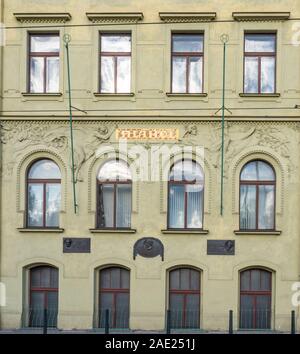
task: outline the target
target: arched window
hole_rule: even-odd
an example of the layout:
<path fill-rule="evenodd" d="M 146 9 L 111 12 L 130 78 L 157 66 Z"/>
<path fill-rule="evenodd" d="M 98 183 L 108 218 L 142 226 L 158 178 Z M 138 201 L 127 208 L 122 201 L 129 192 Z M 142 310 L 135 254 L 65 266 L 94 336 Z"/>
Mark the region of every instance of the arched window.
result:
<path fill-rule="evenodd" d="M 131 215 L 132 193 L 132 184 L 130 171 L 126 163 L 120 160 L 112 160 L 105 163 L 99 171 L 97 179 L 98 184 L 97 205 L 97 228 L 112 228 L 117 229 L 121 228 L 128 229 L 131 227 Z"/>
<path fill-rule="evenodd" d="M 57 327 L 58 299 L 58 269 L 50 266 L 37 266 L 29 270 L 30 274 L 30 297 L 29 302 L 30 306 L 29 315 L 29 325 L 32 327 L 42 327 L 44 324 L 44 314 L 45 308 L 47 311 L 47 319 L 48 327 Z"/>
<path fill-rule="evenodd" d="M 242 169 L 240 177 L 240 230 L 273 230 L 275 227 L 275 193 L 276 179 L 274 170 L 271 165 L 263 161 L 258 160 L 247 163 Z"/>
<path fill-rule="evenodd" d="M 99 288 L 99 325 L 102 329 L 105 325 L 105 316 L 108 311 L 110 328 L 129 328 L 129 306 L 130 272 L 124 268 L 116 267 L 109 267 L 111 268 L 106 268 L 100 271 Z"/>
<path fill-rule="evenodd" d="M 42 159 L 33 163 L 28 172 L 27 177 L 27 227 L 57 228 L 59 225 L 59 218 L 61 195 L 61 173 L 58 166 L 51 160 L 47 159 Z"/>
<path fill-rule="evenodd" d="M 188 268 L 178 268 L 169 272 L 169 307 L 171 319 L 171 328 L 199 328 L 200 314 L 200 272 L 194 269 Z"/>
<path fill-rule="evenodd" d="M 248 269 L 240 273 L 240 328 L 249 329 L 271 329 L 271 310 L 272 288 L 272 274 L 269 270 L 255 269 Z"/>
<path fill-rule="evenodd" d="M 204 174 L 202 169 L 198 163 L 190 160 L 184 160 L 175 163 L 171 169 L 169 177 L 168 200 L 168 229 L 203 229 L 203 211 L 204 189 Z"/>

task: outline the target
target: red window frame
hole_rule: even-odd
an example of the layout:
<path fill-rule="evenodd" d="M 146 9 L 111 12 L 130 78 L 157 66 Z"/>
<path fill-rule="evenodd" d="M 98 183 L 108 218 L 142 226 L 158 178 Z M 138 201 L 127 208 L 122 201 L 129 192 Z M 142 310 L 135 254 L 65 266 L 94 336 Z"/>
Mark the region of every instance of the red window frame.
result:
<path fill-rule="evenodd" d="M 252 321 L 252 327 L 250 328 L 254 329 L 258 328 L 257 323 L 257 297 L 261 295 L 268 296 L 269 308 L 270 314 L 269 312 L 270 317 L 269 317 L 268 321 L 271 325 L 271 317 L 272 295 L 272 272 L 263 269 L 257 268 L 250 268 L 252 269 L 247 269 L 241 272 L 240 275 L 240 305 L 241 303 L 241 299 L 243 295 L 251 296 L 254 310 L 253 312 Z M 261 276 L 262 272 L 268 273 L 269 279 L 269 290 L 251 290 L 251 276 L 253 271 L 259 271 L 260 273 L 260 288 L 261 286 Z M 247 290 L 241 290 L 242 278 L 248 271 L 250 272 L 249 283 L 249 289 Z M 241 321 L 242 309 L 240 306 L 240 324 L 241 326 Z"/>
<path fill-rule="evenodd" d="M 132 53 L 132 42 L 131 43 L 131 47 L 130 52 L 105 52 L 101 50 L 101 38 L 105 36 L 130 36 L 131 40 L 132 40 L 132 37 L 130 32 L 126 33 L 126 32 L 121 33 L 115 32 L 117 33 L 108 32 L 110 33 L 101 32 L 99 38 L 100 36 L 99 47 L 99 75 L 100 79 L 99 84 L 99 92 L 102 93 L 101 82 L 102 77 L 101 74 L 101 58 L 104 56 L 113 57 L 114 59 L 114 92 L 111 92 L 116 94 L 118 93 L 117 88 L 118 73 L 117 70 L 117 63 L 118 57 L 130 57 L 131 59 Z"/>
<path fill-rule="evenodd" d="M 246 72 L 245 68 L 246 58 L 249 57 L 257 57 L 258 59 L 258 89 L 257 94 L 264 94 L 261 90 L 261 77 L 262 79 L 261 70 L 261 59 L 264 57 L 272 57 L 275 59 L 274 74 L 274 90 L 271 94 L 277 93 L 276 92 L 276 79 L 277 73 L 276 75 L 277 69 L 277 33 L 275 32 L 265 32 L 267 33 L 259 32 L 260 33 L 252 32 L 245 32 L 244 35 L 244 59 L 243 72 L 244 70 L 243 79 L 243 93 L 247 94 L 247 92 L 245 92 L 245 72 Z M 274 36 L 275 38 L 275 48 L 274 52 L 246 52 L 245 49 L 246 39 L 247 35 L 258 35 L 267 36 L 265 35 Z"/>
<path fill-rule="evenodd" d="M 43 82 L 43 86 L 44 90 L 40 93 L 50 93 L 46 90 L 47 78 L 47 58 L 52 57 L 60 57 L 60 52 L 31 52 L 31 38 L 35 36 L 56 37 L 60 38 L 59 37 L 59 33 L 48 33 L 42 32 L 44 33 L 29 33 L 28 38 L 29 57 L 28 62 L 28 85 L 27 89 L 30 94 L 31 92 L 31 58 L 34 57 L 39 57 L 44 58 L 44 65 Z"/>
<path fill-rule="evenodd" d="M 241 226 L 241 216 L 239 219 L 239 227 L 240 231 L 274 231 L 276 223 L 275 224 L 276 218 L 276 174 L 274 169 L 272 165 L 265 161 L 261 160 L 251 160 L 253 161 L 248 161 L 243 167 L 241 170 L 240 175 L 240 186 L 239 191 L 240 195 L 239 200 L 239 211 L 241 211 L 241 186 L 246 185 L 252 186 L 256 186 L 256 204 L 255 213 L 256 225 L 254 229 L 242 229 Z M 266 186 L 264 185 L 274 186 L 274 213 L 273 228 L 271 229 L 262 229 L 258 227 L 259 219 L 259 186 Z M 257 161 L 261 161 L 267 164 L 273 170 L 275 178 L 274 181 L 254 180 L 242 180 L 241 177 L 244 168 L 248 163 L 252 162 L 256 162 Z"/>
<path fill-rule="evenodd" d="M 186 62 L 186 76 L 185 80 L 186 84 L 186 92 L 184 93 L 189 93 L 193 94 L 194 93 L 199 94 L 203 93 L 204 87 L 204 33 L 180 33 L 174 32 L 171 36 L 171 85 L 170 92 L 173 93 L 173 58 L 176 57 L 181 57 L 185 58 Z M 193 36 L 193 35 L 202 37 L 203 48 L 203 52 L 174 52 L 173 49 L 173 37 L 177 35 L 186 36 Z M 190 59 L 194 57 L 201 57 L 202 59 L 202 73 L 201 71 L 202 82 L 201 91 L 199 92 L 190 92 L 189 87 L 189 83 L 190 63 Z"/>

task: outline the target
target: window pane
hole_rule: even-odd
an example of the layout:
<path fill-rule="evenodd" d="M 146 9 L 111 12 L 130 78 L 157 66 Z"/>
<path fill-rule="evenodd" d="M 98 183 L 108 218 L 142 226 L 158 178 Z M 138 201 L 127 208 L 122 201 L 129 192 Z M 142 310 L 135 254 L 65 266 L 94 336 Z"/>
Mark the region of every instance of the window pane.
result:
<path fill-rule="evenodd" d="M 251 291 L 259 291 L 260 289 L 260 276 L 261 270 L 259 269 L 251 269 Z"/>
<path fill-rule="evenodd" d="M 201 93 L 202 91 L 202 58 L 200 57 L 193 57 L 189 58 L 190 63 L 189 74 L 189 92 L 192 93 Z"/>
<path fill-rule="evenodd" d="M 115 67 L 114 58 L 105 56 L 106 57 L 101 57 L 101 92 L 104 93 L 114 93 L 115 91 L 115 71 L 114 73 Z"/>
<path fill-rule="evenodd" d="M 45 160 L 40 160 L 34 163 L 31 167 L 28 176 L 28 178 L 33 179 L 59 179 L 61 178 L 61 174 L 59 168 L 53 161 L 43 159 Z"/>
<path fill-rule="evenodd" d="M 258 176 L 257 165 L 256 161 L 253 161 L 248 163 L 243 167 L 241 175 L 241 180 L 244 181 L 250 180 L 254 181 L 258 179 Z"/>
<path fill-rule="evenodd" d="M 253 297 L 249 295 L 241 295 L 240 300 L 240 328 L 248 328 L 246 329 L 254 328 L 254 320 L 253 322 L 254 316 L 254 304 Z"/>
<path fill-rule="evenodd" d="M 184 161 L 179 161 L 175 163 L 171 170 L 170 175 L 170 180 L 179 181 L 183 181 L 183 180 L 191 182 L 192 181 L 203 181 L 204 177 L 204 175 L 201 166 L 193 161 L 189 160 L 182 160 Z"/>
<path fill-rule="evenodd" d="M 131 52 L 131 36 L 129 35 L 101 35 L 101 52 Z"/>
<path fill-rule="evenodd" d="M 113 294 L 111 293 L 102 293 L 100 296 L 100 308 L 101 310 L 110 309 L 110 310 L 113 309 Z"/>
<path fill-rule="evenodd" d="M 258 91 L 258 58 L 256 57 L 245 57 L 245 61 L 244 86 L 244 92 L 247 93 L 257 93 Z"/>
<path fill-rule="evenodd" d="M 275 91 L 275 58 L 273 57 L 262 57 L 261 60 L 261 92 L 264 93 L 274 93 Z"/>
<path fill-rule="evenodd" d="M 59 92 L 59 58 L 57 57 L 48 57 L 46 62 L 47 64 L 47 75 L 46 88 L 46 92 L 52 93 Z"/>
<path fill-rule="evenodd" d="M 170 289 L 173 290 L 180 289 L 180 271 L 181 270 L 177 269 L 170 272 Z"/>
<path fill-rule="evenodd" d="M 58 292 L 56 291 L 52 291 L 54 292 L 48 292 L 48 309 L 53 310 L 57 310 L 58 306 Z"/>
<path fill-rule="evenodd" d="M 259 229 L 273 229 L 274 227 L 274 194 L 274 186 L 262 185 L 260 186 L 259 187 L 259 216 L 258 225 Z"/>
<path fill-rule="evenodd" d="M 36 57 L 32 57 L 30 60 L 30 92 L 35 93 L 40 93 L 44 92 L 44 58 Z"/>
<path fill-rule="evenodd" d="M 174 35 L 172 36 L 173 42 L 173 52 L 203 52 L 203 35 L 196 34 L 192 35 L 181 35 L 177 34 L 179 35 Z"/>
<path fill-rule="evenodd" d="M 59 40 L 59 36 L 47 36 L 31 35 L 31 52 L 59 52 L 60 47 Z"/>
<path fill-rule="evenodd" d="M 203 212 L 202 208 L 203 202 L 203 185 L 195 184 L 197 185 L 186 185 L 187 199 L 187 227 L 190 228 L 202 228 L 203 226 L 202 218 L 203 216 Z"/>
<path fill-rule="evenodd" d="M 182 268 L 181 270 L 180 268 L 180 289 L 183 290 L 190 290 L 190 269 L 186 268 Z"/>
<path fill-rule="evenodd" d="M 276 42 L 276 35 L 272 34 L 271 35 L 265 34 L 267 35 L 257 34 L 248 34 L 246 35 L 245 36 L 245 52 L 275 52 Z"/>
<path fill-rule="evenodd" d="M 240 228 L 243 229 L 256 229 L 256 188 L 255 186 L 247 185 L 241 185 L 240 188 Z"/>
<path fill-rule="evenodd" d="M 186 305 L 185 322 L 184 327 L 187 328 L 195 328 L 199 327 L 200 304 L 200 299 L 199 295 L 195 294 L 190 294 L 186 296 Z"/>
<path fill-rule="evenodd" d="M 169 303 L 171 314 L 171 328 L 182 328 L 184 325 L 184 316 L 183 312 L 184 308 L 184 295 L 180 294 L 170 294 L 170 305 Z"/>
<path fill-rule="evenodd" d="M 256 296 L 256 328 L 259 329 L 269 329 L 271 326 L 271 300 L 269 295 L 260 295 Z"/>
<path fill-rule="evenodd" d="M 130 277 L 130 273 L 129 271 L 125 269 L 121 269 L 121 288 L 124 289 L 129 289 Z"/>
<path fill-rule="evenodd" d="M 102 196 L 102 203 L 101 203 L 104 207 L 104 223 L 103 227 L 113 227 L 114 219 L 114 185 L 110 185 L 106 184 L 102 186 L 102 194 L 100 194 L 100 199 Z"/>
<path fill-rule="evenodd" d="M 190 289 L 193 290 L 199 290 L 200 288 L 200 273 L 198 271 L 191 269 L 190 272 L 191 280 Z"/>
<path fill-rule="evenodd" d="M 131 174 L 127 164 L 124 161 L 120 160 L 113 160 L 106 162 L 101 168 L 98 175 L 98 179 L 106 181 L 107 180 L 112 180 L 117 181 L 115 180 L 124 181 L 131 180 Z"/>
<path fill-rule="evenodd" d="M 111 280 L 110 282 L 111 277 L 110 274 L 111 274 L 110 269 L 105 269 L 100 272 L 100 288 L 111 288 Z"/>
<path fill-rule="evenodd" d="M 262 161 L 257 161 L 258 177 L 259 180 L 270 181 L 275 181 L 275 176 L 273 168 L 268 164 Z"/>
<path fill-rule="evenodd" d="M 172 92 L 175 93 L 185 93 L 186 91 L 186 58 L 178 57 L 173 57 L 172 60 Z"/>
<path fill-rule="evenodd" d="M 129 294 L 127 293 L 118 293 L 116 296 L 116 306 L 115 323 L 115 327 L 118 328 L 128 328 L 129 326 Z"/>
<path fill-rule="evenodd" d="M 28 187 L 28 226 L 34 227 L 43 226 L 43 185 L 41 184 L 29 184 Z"/>
<path fill-rule="evenodd" d="M 131 184 L 119 184 L 117 185 L 116 194 L 117 192 L 116 199 L 116 227 L 121 227 L 130 228 L 131 224 L 131 198 L 132 200 Z"/>
<path fill-rule="evenodd" d="M 270 272 L 266 271 L 261 271 L 261 290 L 264 291 L 271 291 L 271 278 L 272 274 Z"/>
<path fill-rule="evenodd" d="M 44 292 L 32 291 L 31 294 L 31 308 L 34 309 L 38 309 L 43 310 L 44 308 L 45 303 L 44 298 Z"/>
<path fill-rule="evenodd" d="M 240 289 L 241 287 L 241 291 L 251 290 L 249 289 L 251 289 L 250 284 L 250 270 L 246 270 L 248 271 L 243 271 L 241 274 L 241 279 L 240 277 L 241 284 Z"/>
<path fill-rule="evenodd" d="M 37 268 L 32 268 L 30 271 L 30 279 L 31 287 L 40 287 L 40 280 L 41 278 L 40 269 L 39 267 Z"/>
<path fill-rule="evenodd" d="M 129 57 L 118 57 L 117 60 L 117 92 L 120 93 L 128 93 L 132 90 L 130 90 L 131 82 L 131 58 Z"/>
<path fill-rule="evenodd" d="M 116 267 L 115 268 L 111 268 L 111 288 L 117 288 L 117 289 L 121 287 L 120 281 L 121 279 L 121 272 L 120 274 L 121 269 Z"/>
<path fill-rule="evenodd" d="M 184 186 L 182 185 L 170 185 L 169 196 L 169 227 L 172 228 L 184 228 Z"/>
<path fill-rule="evenodd" d="M 58 182 L 54 184 L 47 184 L 46 187 L 46 226 L 53 227 L 58 227 L 59 225 L 60 199 L 61 201 L 61 186 Z"/>
<path fill-rule="evenodd" d="M 51 278 L 51 268 L 49 267 L 41 267 L 41 280 L 40 287 L 49 288 L 50 288 Z"/>
<path fill-rule="evenodd" d="M 54 268 L 51 268 L 51 275 L 50 286 L 53 288 L 58 288 L 58 270 Z"/>

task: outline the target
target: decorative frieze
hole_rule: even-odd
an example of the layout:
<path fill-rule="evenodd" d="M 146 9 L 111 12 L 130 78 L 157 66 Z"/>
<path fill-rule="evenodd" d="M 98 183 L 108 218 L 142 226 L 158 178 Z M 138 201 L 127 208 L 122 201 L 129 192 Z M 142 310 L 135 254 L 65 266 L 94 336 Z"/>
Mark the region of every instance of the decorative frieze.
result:
<path fill-rule="evenodd" d="M 236 21 L 284 21 L 289 19 L 290 17 L 290 12 L 234 12 L 233 11 L 232 16 Z"/>
<path fill-rule="evenodd" d="M 94 23 L 136 23 L 142 20 L 143 20 L 143 13 L 139 12 L 130 13 L 124 12 L 126 13 L 117 12 L 115 13 L 86 13 L 86 15 L 89 20 Z"/>
<path fill-rule="evenodd" d="M 14 13 L 15 18 L 20 22 L 23 23 L 64 23 L 71 20 L 71 18 L 72 18 L 70 13 Z"/>
<path fill-rule="evenodd" d="M 159 16 L 161 20 L 167 23 L 175 23 L 180 22 L 184 23 L 193 22 L 207 22 L 215 20 L 216 16 L 216 12 L 159 12 Z"/>

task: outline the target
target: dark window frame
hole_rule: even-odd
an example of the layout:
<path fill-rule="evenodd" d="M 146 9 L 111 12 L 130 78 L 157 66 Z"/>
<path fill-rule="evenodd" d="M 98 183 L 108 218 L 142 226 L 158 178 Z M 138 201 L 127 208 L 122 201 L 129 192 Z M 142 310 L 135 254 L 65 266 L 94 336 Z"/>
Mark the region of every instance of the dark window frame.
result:
<path fill-rule="evenodd" d="M 184 57 L 186 61 L 186 88 L 185 92 L 181 92 L 187 94 L 202 94 L 204 91 L 204 32 L 172 32 L 171 35 L 171 83 L 170 92 L 175 94 L 178 92 L 174 93 L 173 90 L 173 58 L 176 57 Z M 198 35 L 202 36 L 203 50 L 202 52 L 174 52 L 173 49 L 173 36 L 177 36 L 175 35 L 189 36 Z M 201 73 L 202 79 L 201 91 L 197 92 L 190 92 L 189 89 L 189 77 L 190 59 L 194 57 L 201 57 L 202 59 L 202 69 Z"/>
<path fill-rule="evenodd" d="M 118 79 L 117 74 L 118 74 L 117 69 L 117 63 L 118 57 L 131 57 L 130 64 L 131 67 L 132 68 L 132 33 L 130 32 L 99 32 L 99 93 L 102 94 L 106 94 L 102 92 L 101 82 L 102 78 L 101 73 L 101 60 L 102 56 L 113 57 L 114 59 L 114 92 L 111 92 L 111 94 L 120 94 L 117 90 L 117 83 Z M 101 47 L 101 37 L 103 36 L 130 36 L 131 40 L 131 43 L 130 52 L 102 52 Z M 130 87 L 132 84 L 132 69 L 131 68 L 131 70 L 130 81 Z M 128 94 L 130 93 L 129 91 Z"/>
<path fill-rule="evenodd" d="M 258 90 L 253 94 L 266 94 L 263 92 L 261 92 L 261 59 L 264 57 L 271 57 L 275 58 L 274 69 L 274 92 L 270 93 L 271 94 L 275 94 L 277 89 L 277 31 L 263 32 L 256 32 L 246 31 L 244 32 L 243 55 L 243 93 L 246 94 L 250 94 L 252 93 L 245 92 L 245 74 L 246 70 L 245 69 L 246 57 L 257 57 L 258 59 Z M 275 48 L 274 52 L 246 52 L 245 50 L 246 40 L 246 36 L 249 35 L 266 35 L 275 36 Z"/>
<path fill-rule="evenodd" d="M 48 160 L 52 162 L 57 165 L 53 160 L 46 158 L 41 158 L 43 159 L 38 159 L 32 162 L 27 169 L 26 178 L 26 227 L 32 229 L 58 229 L 60 225 L 54 226 L 46 226 L 46 193 L 47 185 L 50 184 L 60 184 L 61 186 L 61 179 L 33 179 L 28 177 L 29 173 L 31 169 L 34 164 L 41 160 Z M 43 186 L 43 225 L 41 226 L 31 226 L 29 223 L 29 185 L 31 184 L 42 184 Z"/>
<path fill-rule="evenodd" d="M 37 93 L 41 93 L 45 94 L 49 93 L 53 93 L 54 92 L 49 92 L 46 90 L 47 82 L 47 58 L 52 57 L 56 57 L 60 58 L 60 50 L 57 52 L 31 52 L 31 37 L 37 36 L 54 37 L 58 37 L 58 38 L 60 42 L 60 33 L 58 32 L 29 32 L 28 35 L 28 63 L 27 65 L 28 69 L 28 73 L 27 92 L 29 93 L 33 93 L 31 90 L 31 58 L 33 57 L 37 57 L 44 58 L 44 65 L 43 82 L 43 86 L 44 90 L 41 92 L 34 92 Z"/>
<path fill-rule="evenodd" d="M 260 232 L 271 232 L 276 230 L 276 172 L 273 166 L 268 162 L 264 160 L 260 159 L 255 159 L 246 162 L 241 169 L 240 173 L 239 182 L 239 231 Z M 274 213 L 273 228 L 267 229 L 262 229 L 258 227 L 259 219 L 259 186 L 264 185 L 269 185 L 274 186 Z M 255 220 L 256 227 L 253 229 L 245 229 L 241 228 L 241 186 L 244 185 L 252 185 L 256 186 L 256 199 L 255 216 Z M 251 162 L 258 162 L 260 161 L 265 163 L 273 170 L 274 176 L 274 181 L 256 180 L 241 180 L 241 175 L 243 171 L 247 164 Z"/>
<path fill-rule="evenodd" d="M 182 160 L 182 162 L 186 161 L 190 161 L 194 163 L 199 165 L 203 173 L 204 178 L 200 182 L 198 181 L 176 181 L 168 179 L 168 193 L 167 218 L 167 228 L 168 230 L 179 231 L 201 231 L 203 230 L 204 218 L 204 201 L 205 183 L 205 179 L 204 172 L 201 165 L 195 161 L 193 160 Z M 201 221 L 202 219 L 202 228 L 188 228 L 187 225 L 187 202 L 188 198 L 186 188 L 186 186 L 191 185 L 198 185 L 196 184 L 204 186 L 203 187 L 202 209 Z M 171 185 L 183 185 L 185 186 L 184 195 L 184 227 L 182 228 L 174 228 L 170 226 L 170 207 L 169 203 L 170 197 L 170 189 Z M 173 168 L 176 163 L 180 162 L 181 161 L 177 161 L 171 166 L 170 171 L 171 172 Z"/>

